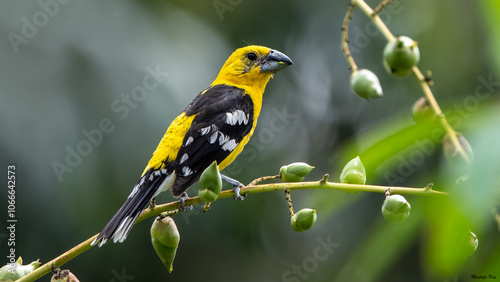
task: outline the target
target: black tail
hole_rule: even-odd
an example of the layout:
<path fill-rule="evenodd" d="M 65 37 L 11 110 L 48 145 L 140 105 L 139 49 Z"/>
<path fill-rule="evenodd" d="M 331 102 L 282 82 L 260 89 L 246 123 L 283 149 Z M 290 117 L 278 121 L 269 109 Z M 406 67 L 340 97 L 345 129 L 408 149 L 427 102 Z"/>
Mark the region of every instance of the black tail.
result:
<path fill-rule="evenodd" d="M 128 197 L 126 201 L 106 225 L 91 245 L 99 244 L 99 248 L 111 239 L 115 242 L 122 242 L 126 239 L 136 220 L 140 214 L 147 206 L 150 202 L 164 187 L 167 181 L 165 180 L 172 180 L 166 172 L 167 171 L 155 171 L 151 170 L 142 177 L 139 182 L 134 188 L 132 192 Z"/>

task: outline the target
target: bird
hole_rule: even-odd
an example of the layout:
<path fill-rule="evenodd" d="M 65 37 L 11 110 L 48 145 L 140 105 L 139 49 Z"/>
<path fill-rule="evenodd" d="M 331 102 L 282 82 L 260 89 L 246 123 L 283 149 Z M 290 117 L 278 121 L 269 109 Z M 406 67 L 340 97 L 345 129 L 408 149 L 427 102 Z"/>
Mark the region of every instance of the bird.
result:
<path fill-rule="evenodd" d="M 169 189 L 175 198 L 180 198 L 181 207 L 188 197 L 186 191 L 192 184 L 199 180 L 201 173 L 215 160 L 220 171 L 229 165 L 240 154 L 254 132 L 262 106 L 263 95 L 267 84 L 275 73 L 293 64 L 292 60 L 283 53 L 267 47 L 256 45 L 249 45 L 235 50 L 226 61 L 210 86 L 199 93 L 171 123 L 146 166 L 138 182 L 124 203 L 90 245 L 98 244 L 100 248 L 110 240 L 122 243 L 127 237 L 139 215 L 158 194 Z M 233 185 L 236 199 L 243 199 L 238 189 L 245 186 L 238 181 L 222 174 L 221 178 Z"/>

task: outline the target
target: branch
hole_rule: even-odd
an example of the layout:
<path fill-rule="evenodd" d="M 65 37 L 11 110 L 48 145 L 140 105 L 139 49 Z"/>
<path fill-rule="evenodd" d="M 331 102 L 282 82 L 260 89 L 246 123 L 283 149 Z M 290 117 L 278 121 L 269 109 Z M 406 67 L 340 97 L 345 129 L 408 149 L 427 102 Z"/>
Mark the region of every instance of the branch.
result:
<path fill-rule="evenodd" d="M 344 54 L 350 66 L 350 68 L 353 72 L 357 70 L 358 69 L 348 47 L 348 28 L 352 15 L 352 14 L 355 7 L 354 1 L 353 3 L 349 4 L 348 9 L 345 16 L 341 30 L 342 30 L 342 41 L 341 45 L 342 51 Z"/>
<path fill-rule="evenodd" d="M 450 139 L 454 146 L 462 157 L 466 160 L 469 164 L 471 161 L 468 155 L 459 141 L 457 137 L 457 133 L 452 127 L 447 120 L 444 114 L 440 108 L 430 88 L 429 83 L 421 72 L 418 67 L 414 66 L 412 69 L 413 73 L 418 80 L 426 98 L 445 131 L 450 135 Z"/>
<path fill-rule="evenodd" d="M 378 15 L 385 7 L 386 6 L 392 3 L 393 0 L 384 0 L 383 2 L 382 0 L 374 10 L 373 9 L 372 16 L 374 15 Z"/>
<path fill-rule="evenodd" d="M 383 22 L 379 16 L 377 11 L 377 13 L 376 14 L 364 0 L 352 0 L 352 3 L 359 7 L 374 23 L 384 36 L 389 41 L 393 40 L 395 38 L 388 28 Z M 385 7 L 386 3 L 383 7 Z"/>
<path fill-rule="evenodd" d="M 339 183 L 324 181 L 325 177 L 319 181 L 284 183 L 252 184 L 245 187 L 241 188 L 240 193 L 245 195 L 276 191 L 309 190 L 320 189 L 335 190 L 339 190 L 351 193 L 362 192 L 367 192 L 384 193 L 388 188 L 394 194 L 437 196 L 447 195 L 446 193 L 434 190 L 428 186 L 420 188 L 396 187 L 372 185 L 363 185 Z M 21 278 L 16 282 L 32 282 L 52 271 L 52 266 L 60 267 L 80 254 L 92 247 L 90 243 L 99 235 L 97 234 L 83 242 L 40 267 L 32 272 Z M 177 210 L 180 206 L 180 202 L 176 201 L 146 209 L 142 212 L 136 222 L 137 223 L 150 217 L 157 216 L 162 213 Z M 218 200 L 234 197 L 234 189 L 222 191 L 217 199 Z M 185 206 L 190 206 L 203 203 L 198 197 L 193 197 L 185 200 Z M 276 176 L 258 178 L 257 180 L 262 179 L 275 179 Z M 251 183 L 258 182 L 255 180 Z"/>
<path fill-rule="evenodd" d="M 430 88 L 429 83 L 424 76 L 418 67 L 414 66 L 412 70 L 414 75 L 417 79 L 422 90 L 433 111 L 440 121 L 442 127 L 449 135 L 452 143 L 462 157 L 470 164 L 471 160 L 463 147 L 458 140 L 457 133 L 448 122 L 444 114 L 440 108 Z M 370 18 L 388 41 L 394 40 L 395 38 L 388 28 L 383 22 L 378 15 L 383 8 L 393 1 L 387 0 L 381 1 L 374 11 L 370 7 L 364 0 L 353 0 L 346 14 L 346 19 L 348 15 L 352 15 L 352 9 L 357 6 Z M 344 52 L 351 66 L 356 66 L 349 52 Z M 344 19 L 342 39 L 343 43 L 347 39 L 347 30 L 344 29 L 346 22 Z M 345 40 L 344 39 L 344 31 L 345 33 Z"/>

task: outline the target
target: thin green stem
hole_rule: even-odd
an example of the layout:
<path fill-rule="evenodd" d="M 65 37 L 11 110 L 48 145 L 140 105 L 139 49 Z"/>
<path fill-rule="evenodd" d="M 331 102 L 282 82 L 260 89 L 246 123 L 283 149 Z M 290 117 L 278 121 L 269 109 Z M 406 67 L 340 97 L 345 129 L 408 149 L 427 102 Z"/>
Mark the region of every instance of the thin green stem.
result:
<path fill-rule="evenodd" d="M 51 272 L 52 270 L 52 266 L 58 266 L 58 267 L 63 265 L 69 261 L 92 247 L 90 244 L 97 236 L 97 234 L 57 257 L 47 263 L 46 263 L 27 275 L 17 280 L 18 282 L 23 281 L 34 281 Z"/>
<path fill-rule="evenodd" d="M 383 0 L 385 1 L 381 1 L 378 5 L 373 11 L 372 16 L 374 15 L 378 15 L 387 5 L 391 4 L 393 0 Z"/>
<path fill-rule="evenodd" d="M 252 181 L 248 186 L 252 185 L 256 185 L 264 181 L 275 180 L 275 179 L 279 179 L 281 178 L 281 174 L 277 174 L 279 175 L 267 176 L 258 178 Z"/>
<path fill-rule="evenodd" d="M 418 67 L 414 66 L 412 69 L 413 73 L 417 79 L 428 102 L 431 107 L 438 118 L 443 128 L 449 135 L 452 143 L 459 153 L 467 162 L 471 161 L 468 155 L 463 147 L 458 140 L 457 133 L 452 127 L 449 123 L 436 100 L 431 90 L 428 82 L 425 77 L 419 69 Z"/>
<path fill-rule="evenodd" d="M 345 16 L 341 30 L 342 30 L 342 51 L 344 54 L 349 64 L 351 69 L 353 72 L 357 70 L 358 70 L 358 68 L 349 50 L 348 43 L 348 29 L 350 21 L 351 20 L 353 11 L 355 7 L 354 0 L 353 3 L 349 4 L 348 9 Z"/>
<path fill-rule="evenodd" d="M 327 172 L 320 181 L 320 184 L 324 184 L 327 183 L 329 176 L 329 175 Z"/>
<path fill-rule="evenodd" d="M 421 188 L 395 187 L 373 185 L 349 184 L 323 181 L 327 178 L 327 174 L 322 180 L 305 182 L 281 183 L 272 183 L 256 185 L 251 185 L 241 188 L 240 193 L 245 193 L 246 195 L 276 191 L 309 190 L 317 189 L 338 190 L 351 193 L 360 192 L 365 192 L 384 193 L 388 188 L 394 194 L 437 196 L 447 195 L 446 193 L 434 190 L 428 186 Z M 91 242 L 96 238 L 98 233 L 78 245 L 40 267 L 17 281 L 18 282 L 29 282 L 34 281 L 52 271 L 52 266 L 60 267 L 83 252 L 91 248 Z M 174 211 L 180 208 L 180 203 L 177 201 L 148 208 L 143 211 L 135 223 L 137 223 L 151 217 L 160 215 L 162 213 Z M 234 189 L 230 189 L 221 192 L 217 200 L 229 198 L 233 198 L 234 194 Z M 185 206 L 190 206 L 203 203 L 198 197 L 193 197 L 185 200 Z M 258 179 L 274 179 L 275 175 L 270 177 L 263 177 Z"/>
<path fill-rule="evenodd" d="M 363 0 L 352 0 L 352 3 L 359 7 L 374 23 L 388 41 L 390 41 L 394 39 L 395 38 L 388 28 L 379 17 L 378 13 L 374 13 L 374 9 L 373 11 L 370 6 Z"/>
<path fill-rule="evenodd" d="M 289 215 L 292 216 L 294 215 L 294 211 L 291 197 L 291 193 L 289 189 L 287 188 L 286 187 L 284 191 L 285 193 L 285 197 L 288 207 L 289 211 Z"/>
<path fill-rule="evenodd" d="M 178 209 L 174 210 L 173 210 L 165 212 L 160 214 L 159 216 L 163 218 L 169 216 L 171 217 L 172 216 L 180 212 L 180 210 Z"/>
<path fill-rule="evenodd" d="M 204 204 L 203 207 L 203 211 L 204 213 L 208 211 L 209 210 L 211 206 L 211 202 L 208 202 Z"/>

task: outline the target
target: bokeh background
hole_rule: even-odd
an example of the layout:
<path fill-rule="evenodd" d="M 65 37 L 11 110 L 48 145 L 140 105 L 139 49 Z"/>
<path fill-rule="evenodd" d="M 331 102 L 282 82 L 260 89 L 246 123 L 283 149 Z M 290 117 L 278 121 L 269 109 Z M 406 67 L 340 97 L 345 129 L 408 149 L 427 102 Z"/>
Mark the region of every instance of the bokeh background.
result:
<path fill-rule="evenodd" d="M 64 265 L 83 281 L 469 281 L 473 275 L 500 276 L 499 220 L 494 217 L 500 203 L 498 177 L 500 170 L 499 122 L 500 60 L 500 4 L 494 0 L 470 1 L 397 0 L 380 14 L 394 34 L 410 36 L 419 42 L 422 71 L 431 70 L 436 98 L 454 126 L 471 142 L 475 157 L 468 181 L 456 187 L 455 179 L 464 173 L 463 167 L 447 162 L 443 155 L 440 129 L 416 127 L 410 115 L 411 106 L 422 94 L 414 77 L 394 78 L 382 68 L 381 57 L 385 40 L 363 13 L 356 9 L 349 31 L 350 47 L 358 66 L 371 69 L 378 75 L 384 90 L 384 98 L 365 102 L 350 90 L 348 64 L 340 51 L 341 25 L 349 1 L 264 1 L 260 0 L 166 1 L 86 1 L 68 0 L 10 1 L 0 3 L 0 157 L 5 176 L 8 164 L 16 165 L 16 254 L 28 262 L 38 259 L 46 262 L 100 231 L 131 191 L 167 126 L 201 90 L 209 85 L 232 50 L 250 43 L 268 46 L 286 53 L 295 64 L 281 72 L 268 84 L 258 128 L 246 149 L 226 173 L 246 183 L 260 176 L 275 174 L 282 165 L 302 160 L 316 167 L 307 180 L 317 180 L 326 172 L 336 181 L 345 163 L 359 154 L 366 166 L 369 184 L 421 187 L 433 182 L 436 189 L 453 193 L 449 199 L 408 195 L 413 211 L 408 221 L 398 225 L 387 223 L 379 213 L 384 195 L 320 190 L 292 192 L 295 209 L 316 208 L 319 218 L 314 228 L 299 234 L 291 229 L 284 194 L 276 192 L 249 196 L 245 201 L 218 200 L 205 215 L 200 208 L 174 217 L 181 234 L 181 243 L 170 275 L 152 249 L 149 233 L 152 218 L 137 224 L 124 244 L 113 244 L 91 249 Z M 463 260 L 458 251 L 463 242 L 457 239 L 469 229 L 477 235 L 480 244 L 475 254 Z M 1 227 L 7 222 L 7 181 L 4 177 L 2 193 Z M 7 263 L 7 229 L 0 229 L 2 264 Z M 143 93 L 136 92 L 150 73 L 156 73 L 155 85 Z M 171 193 L 163 193 L 157 202 L 173 201 Z M 373 8 L 378 1 L 367 1 Z M 197 195 L 195 186 L 189 194 Z M 95 140 L 86 136 L 94 132 Z"/>

